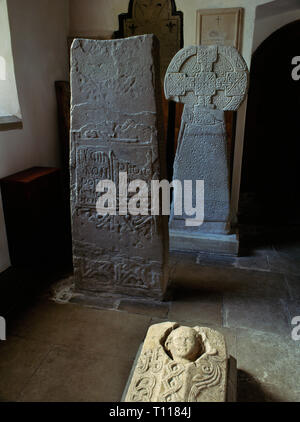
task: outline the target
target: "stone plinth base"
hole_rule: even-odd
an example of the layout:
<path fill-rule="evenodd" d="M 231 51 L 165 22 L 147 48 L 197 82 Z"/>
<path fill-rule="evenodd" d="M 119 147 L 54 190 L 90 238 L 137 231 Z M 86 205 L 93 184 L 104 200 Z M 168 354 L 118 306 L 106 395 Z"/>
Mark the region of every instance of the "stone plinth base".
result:
<path fill-rule="evenodd" d="M 204 233 L 193 233 L 185 231 L 175 230 L 170 229 L 169 233 L 170 237 L 170 250 L 174 251 L 199 252 L 212 253 L 225 255 L 238 256 L 239 250 L 239 239 L 237 234 L 225 235 L 220 234 Z"/>

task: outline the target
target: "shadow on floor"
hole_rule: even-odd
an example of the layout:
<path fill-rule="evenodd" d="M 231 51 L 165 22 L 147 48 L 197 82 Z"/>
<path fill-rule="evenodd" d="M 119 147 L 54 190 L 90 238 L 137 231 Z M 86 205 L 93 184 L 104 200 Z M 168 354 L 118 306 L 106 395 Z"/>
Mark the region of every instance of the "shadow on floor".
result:
<path fill-rule="evenodd" d="M 252 376 L 248 373 L 242 370 L 238 370 L 237 381 L 237 392 L 238 394 L 237 398 L 237 402 L 278 402 L 282 401 L 279 397 L 271 393 L 266 391 L 265 386 L 260 383 Z"/>

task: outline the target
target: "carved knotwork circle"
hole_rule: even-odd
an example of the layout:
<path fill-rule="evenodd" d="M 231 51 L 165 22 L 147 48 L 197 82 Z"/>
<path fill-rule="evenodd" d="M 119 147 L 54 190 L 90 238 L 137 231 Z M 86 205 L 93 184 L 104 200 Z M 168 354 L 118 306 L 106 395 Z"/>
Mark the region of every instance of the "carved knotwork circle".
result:
<path fill-rule="evenodd" d="M 247 93 L 248 87 L 248 71 L 247 66 L 243 58 L 234 47 L 226 46 L 190 46 L 179 51 L 172 60 L 167 70 L 165 78 L 165 92 L 166 98 L 192 106 L 196 105 L 200 107 L 215 108 L 221 110 L 237 110 L 243 101 Z"/>

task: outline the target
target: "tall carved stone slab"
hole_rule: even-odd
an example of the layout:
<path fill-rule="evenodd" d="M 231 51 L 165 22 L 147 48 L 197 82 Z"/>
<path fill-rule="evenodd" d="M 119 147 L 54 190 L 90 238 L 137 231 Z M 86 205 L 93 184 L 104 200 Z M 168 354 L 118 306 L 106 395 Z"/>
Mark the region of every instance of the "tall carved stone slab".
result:
<path fill-rule="evenodd" d="M 99 180 L 113 180 L 119 193 L 119 172 L 127 172 L 129 182 L 138 179 L 146 181 L 149 188 L 151 180 L 165 177 L 162 125 L 160 119 L 160 89 L 158 47 L 157 39 L 152 34 L 128 39 L 103 41 L 77 39 L 72 43 L 71 78 L 71 190 L 73 253 L 76 286 L 78 290 L 124 294 L 134 296 L 143 296 L 161 299 L 165 290 L 168 278 L 167 256 L 168 250 L 167 222 L 164 217 L 148 215 L 144 216 L 120 215 L 117 208 L 117 215 L 97 215 L 96 202 L 100 195 L 95 191 Z"/>
<path fill-rule="evenodd" d="M 236 244 L 235 237 L 226 237 L 230 232 L 230 186 L 229 159 L 227 149 L 224 110 L 237 110 L 244 99 L 248 88 L 248 72 L 246 63 L 234 47 L 222 46 L 190 46 L 179 51 L 170 64 L 165 77 L 165 94 L 167 98 L 185 104 L 174 167 L 174 179 L 185 180 L 204 180 L 204 223 L 198 227 L 185 227 L 185 215 L 177 216 L 172 213 L 170 221 L 171 237 L 174 241 L 173 247 L 181 249 L 194 249 L 207 252 L 236 253 Z M 196 198 L 194 189 L 194 203 Z"/>
<path fill-rule="evenodd" d="M 209 328 L 201 327 L 185 327 L 173 322 L 167 322 L 151 326 L 149 329 L 127 391 L 124 401 L 131 402 L 222 402 L 226 401 L 228 363 L 226 346 L 224 337 L 218 332 Z"/>
<path fill-rule="evenodd" d="M 128 13 L 119 15 L 119 31 L 114 34 L 118 37 L 128 37 L 145 34 L 155 34 L 160 42 L 160 51 L 161 77 L 163 78 L 169 64 L 173 57 L 183 46 L 183 13 L 176 10 L 175 0 L 162 0 L 158 1 L 150 0 L 130 0 L 129 5 Z"/>

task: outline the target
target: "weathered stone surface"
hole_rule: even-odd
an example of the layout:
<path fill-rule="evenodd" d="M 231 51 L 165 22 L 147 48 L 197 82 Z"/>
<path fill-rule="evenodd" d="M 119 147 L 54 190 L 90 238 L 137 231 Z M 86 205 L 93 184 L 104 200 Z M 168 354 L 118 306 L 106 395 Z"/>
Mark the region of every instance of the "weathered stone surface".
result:
<path fill-rule="evenodd" d="M 165 79 L 165 94 L 167 98 L 185 104 L 174 167 L 174 179 L 182 180 L 204 180 L 205 197 L 204 208 L 204 224 L 198 227 L 185 227 L 186 216 L 177 216 L 172 213 L 170 221 L 170 229 L 183 233 L 211 233 L 215 235 L 223 235 L 229 233 L 230 201 L 230 188 L 229 159 L 227 150 L 226 133 L 224 110 L 237 110 L 244 99 L 248 88 L 248 73 L 246 63 L 234 47 L 216 46 L 191 46 L 181 50 L 176 54 L 168 68 Z M 203 239 L 204 250 L 207 250 L 207 238 Z M 194 189 L 193 194 L 194 204 L 196 199 Z M 218 241 L 222 241 L 221 237 Z"/>
<path fill-rule="evenodd" d="M 118 194 L 119 172 L 128 172 L 128 182 L 138 179 L 144 180 L 149 186 L 152 179 L 165 178 L 163 140 L 160 106 L 160 90 L 158 48 L 158 44 L 153 34 L 120 40 L 99 41 L 77 39 L 72 44 L 71 81 L 72 96 L 71 109 L 71 188 L 73 251 L 76 289 L 83 290 L 162 298 L 168 279 L 167 258 L 167 222 L 165 217 L 121 215 L 97 215 L 96 204 L 99 194 L 95 191 L 99 180 L 111 180 L 115 182 Z"/>
<path fill-rule="evenodd" d="M 183 16 L 182 12 L 176 12 L 175 0 L 161 0 L 158 2 L 150 0 L 130 0 L 128 13 L 119 15 L 120 24 L 120 28 L 116 35 L 118 37 L 130 37 L 134 35 L 155 34 L 159 40 L 160 44 L 161 77 L 164 78 L 165 73 L 170 62 L 173 57 L 183 45 Z"/>
<path fill-rule="evenodd" d="M 215 108 L 219 110 L 237 110 L 243 101 L 247 92 L 248 86 L 248 72 L 246 63 L 239 53 L 234 47 L 226 46 L 216 46 L 193 46 L 187 47 L 179 51 L 175 56 L 169 66 L 165 78 L 165 91 L 166 97 L 175 101 L 194 106 L 195 118 L 199 124 L 214 124 L 213 117 L 209 113 L 201 114 L 201 108 Z"/>
<path fill-rule="evenodd" d="M 179 136 L 179 142 L 174 164 L 174 178 L 183 182 L 185 180 L 204 180 L 205 197 L 204 208 L 205 221 L 203 225 L 196 228 L 197 230 L 222 234 L 226 233 L 226 227 L 229 216 L 230 209 L 229 192 L 229 178 L 226 145 L 226 131 L 223 112 L 218 110 L 208 110 L 203 109 L 199 114 L 194 113 L 191 107 L 185 106 L 182 118 L 181 129 Z M 188 217 L 184 214 L 180 217 L 172 214 L 170 228 L 184 229 L 195 233 L 195 227 L 185 227 L 185 221 Z M 195 123 L 195 118 L 201 118 L 202 116 L 212 118 L 210 123 L 203 120 L 202 124 Z M 196 198 L 196 192 L 194 189 L 193 194 L 193 201 L 195 204 Z"/>
<path fill-rule="evenodd" d="M 185 327 L 173 322 L 167 322 L 153 325 L 149 329 L 139 358 L 125 398 L 126 402 L 203 402 L 212 401 L 221 402 L 226 401 L 227 377 L 227 371 L 228 363 L 226 347 L 224 338 L 220 333 L 209 328 L 199 327 Z"/>

